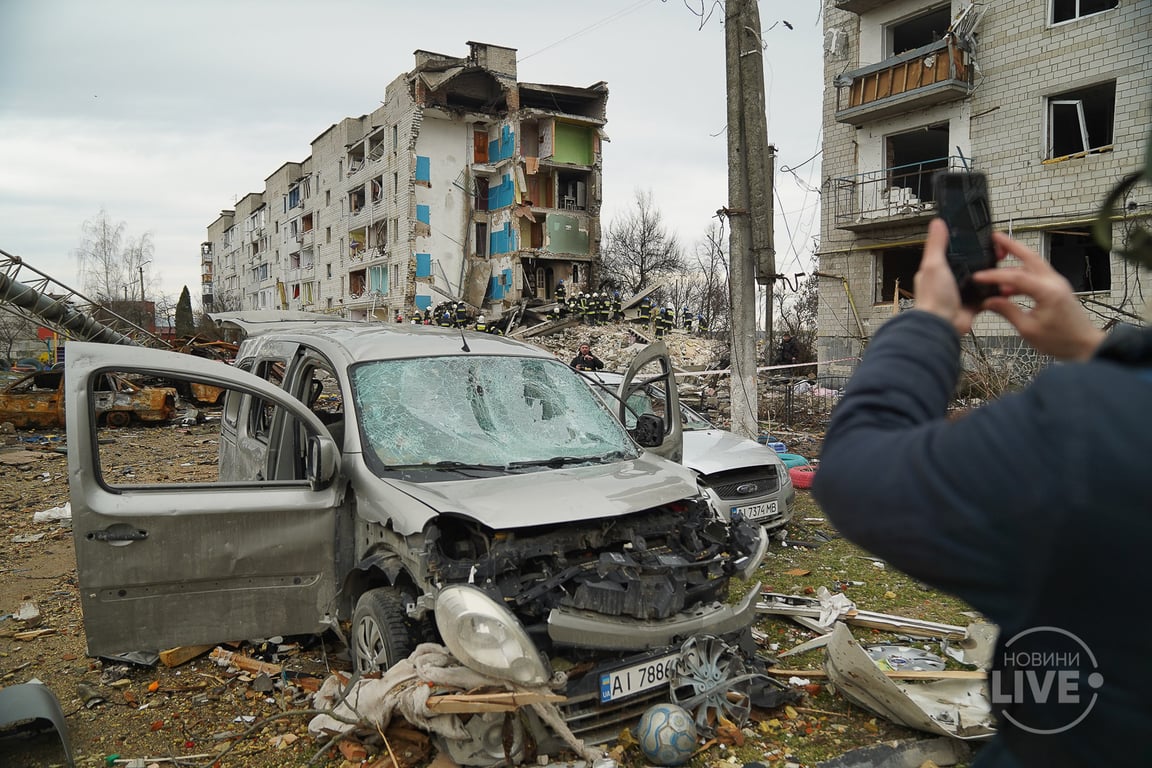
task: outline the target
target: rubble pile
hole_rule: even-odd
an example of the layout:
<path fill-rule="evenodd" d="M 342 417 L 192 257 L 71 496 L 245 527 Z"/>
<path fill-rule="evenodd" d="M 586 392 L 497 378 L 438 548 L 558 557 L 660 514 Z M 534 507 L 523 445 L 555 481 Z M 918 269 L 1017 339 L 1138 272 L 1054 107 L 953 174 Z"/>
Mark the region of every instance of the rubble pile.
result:
<path fill-rule="evenodd" d="M 594 353 L 605 362 L 605 370 L 622 372 L 640 347 L 656 339 L 645 326 L 622 323 L 613 323 L 597 326 L 570 324 L 550 333 L 533 335 L 524 340 L 548 350 L 565 362 L 571 359 L 581 344 L 588 343 Z M 663 340 L 667 344 L 674 367 L 684 370 L 703 370 L 719 367 L 727 358 L 728 346 L 726 341 L 687 334 L 681 331 L 672 331 Z"/>

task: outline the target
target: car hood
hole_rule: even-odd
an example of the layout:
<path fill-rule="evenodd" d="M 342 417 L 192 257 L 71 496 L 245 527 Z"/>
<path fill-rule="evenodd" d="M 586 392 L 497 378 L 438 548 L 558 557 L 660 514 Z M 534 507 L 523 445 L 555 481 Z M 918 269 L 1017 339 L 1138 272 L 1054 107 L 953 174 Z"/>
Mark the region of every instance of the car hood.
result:
<path fill-rule="evenodd" d="M 453 513 L 469 517 L 496 530 L 543 525 L 557 525 L 579 520 L 616 517 L 697 496 L 698 491 L 694 478 L 677 465 L 652 454 L 643 453 L 638 459 L 601 465 L 529 472 L 488 478 L 425 483 L 390 480 L 390 484 L 439 513 Z"/>
<path fill-rule="evenodd" d="M 753 441 L 723 430 L 715 429 L 705 430 L 685 430 L 683 434 L 683 464 L 694 472 L 705 475 L 741 467 L 760 466 L 776 466 L 782 463 L 773 450 Z"/>

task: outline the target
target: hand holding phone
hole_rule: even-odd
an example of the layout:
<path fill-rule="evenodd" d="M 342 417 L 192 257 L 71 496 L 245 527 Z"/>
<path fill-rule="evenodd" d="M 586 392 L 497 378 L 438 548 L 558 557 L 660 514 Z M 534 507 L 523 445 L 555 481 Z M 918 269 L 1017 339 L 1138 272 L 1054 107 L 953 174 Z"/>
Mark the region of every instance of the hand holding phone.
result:
<path fill-rule="evenodd" d="M 972 273 L 997 266 L 992 234 L 992 219 L 988 200 L 986 176 L 978 172 L 957 173 L 940 171 L 933 176 L 933 185 L 938 214 L 946 223 L 949 233 L 947 259 L 959 288 L 961 300 L 967 306 L 979 306 L 984 299 L 998 294 L 998 286 L 974 283 L 971 279 Z"/>

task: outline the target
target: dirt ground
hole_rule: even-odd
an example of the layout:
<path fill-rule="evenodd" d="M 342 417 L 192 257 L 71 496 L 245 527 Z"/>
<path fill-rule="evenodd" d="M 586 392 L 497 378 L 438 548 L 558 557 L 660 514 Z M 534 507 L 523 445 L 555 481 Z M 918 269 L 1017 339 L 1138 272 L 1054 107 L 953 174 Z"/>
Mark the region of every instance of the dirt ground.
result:
<path fill-rule="evenodd" d="M 176 757 L 190 758 L 183 765 L 266 768 L 301 765 L 344 766 L 362 765 L 309 736 L 306 725 L 311 716 L 308 688 L 331 671 L 348 669 L 343 649 L 331 638 L 284 638 L 282 643 L 242 644 L 235 649 L 304 676 L 285 680 L 220 667 L 206 655 L 176 667 L 142 665 L 87 657 L 78 595 L 71 529 L 65 522 L 34 522 L 34 514 L 62 506 L 68 501 L 66 450 L 62 436 L 33 432 L 0 435 L 0 666 L 0 686 L 39 681 L 51 688 L 64 712 L 77 766 L 172 766 Z M 736 743 L 714 745 L 692 761 L 693 766 L 728 766 L 757 761 L 769 766 L 813 766 L 854 748 L 882 741 L 924 737 L 857 709 L 814 679 L 798 706 L 763 712 L 756 710 Z M 759 577 L 771 591 L 798 594 L 839 581 L 860 583 L 854 596 L 877 603 L 860 607 L 962 625 L 964 605 L 927 591 L 891 569 L 877 578 L 876 569 L 845 542 L 834 539 L 819 549 L 774 547 Z M 186 475 L 215 462 L 214 424 L 152 427 L 147 440 L 135 439 L 133 428 L 119 431 L 114 447 L 118 462 L 171 475 Z M 0 740 L 0 766 L 38 767 L 66 764 L 53 729 L 34 737 L 14 736 Z M 815 634 L 783 618 L 767 617 L 758 625 L 766 656 L 812 638 Z M 799 507 L 789 537 L 817 541 L 834 532 L 823 522 L 807 491 L 799 491 Z M 424 766 L 436 757 L 425 740 L 403 733 L 390 741 L 402 765 Z M 819 436 L 792 435 L 794 451 L 810 455 L 818 454 Z M 818 669 L 818 655 L 789 659 L 789 667 Z M 625 766 L 645 764 L 635 747 L 618 754 Z M 27 622 L 14 617 L 27 602 L 35 606 L 40 618 Z M 169 447 L 162 458 L 145 445 L 159 439 Z M 382 746 L 379 738 L 366 744 L 370 759 Z"/>

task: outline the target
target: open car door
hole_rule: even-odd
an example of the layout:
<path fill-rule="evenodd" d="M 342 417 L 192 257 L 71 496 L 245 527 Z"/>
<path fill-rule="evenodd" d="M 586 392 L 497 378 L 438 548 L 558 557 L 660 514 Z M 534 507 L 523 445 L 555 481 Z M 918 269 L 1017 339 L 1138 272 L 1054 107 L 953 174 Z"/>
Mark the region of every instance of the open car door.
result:
<path fill-rule="evenodd" d="M 647 450 L 679 463 L 682 457 L 682 425 L 678 392 L 670 357 L 665 342 L 657 341 L 640 350 L 631 362 L 617 391 L 618 405 L 618 416 L 622 424 L 629 424 L 628 413 L 630 397 L 639 392 L 652 402 L 655 415 L 661 418 L 662 441 L 657 445 L 648 445 L 648 441 L 633 435 Z M 634 431 L 643 428 L 643 424 L 638 420 Z M 663 401 L 657 397 L 656 393 L 663 394 Z"/>
<path fill-rule="evenodd" d="M 79 586 L 89 653 L 99 655 L 290 634 L 320 633 L 334 617 L 336 516 L 345 484 L 338 474 L 338 450 L 320 420 L 304 404 L 276 386 L 224 363 L 174 352 L 105 344 L 69 342 L 66 366 L 66 406 L 69 482 Z M 299 477 L 273 479 L 267 471 L 251 479 L 220 481 L 217 448 L 220 438 L 219 419 L 185 421 L 186 429 L 174 430 L 163 425 L 142 427 L 131 432 L 107 430 L 95 407 L 99 378 L 109 372 L 143 382 L 164 382 L 177 387 L 195 382 L 229 391 L 221 419 L 236 418 L 240 409 L 257 407 L 281 429 L 298 433 Z M 199 449 L 201 458 L 190 462 L 185 457 Z"/>

